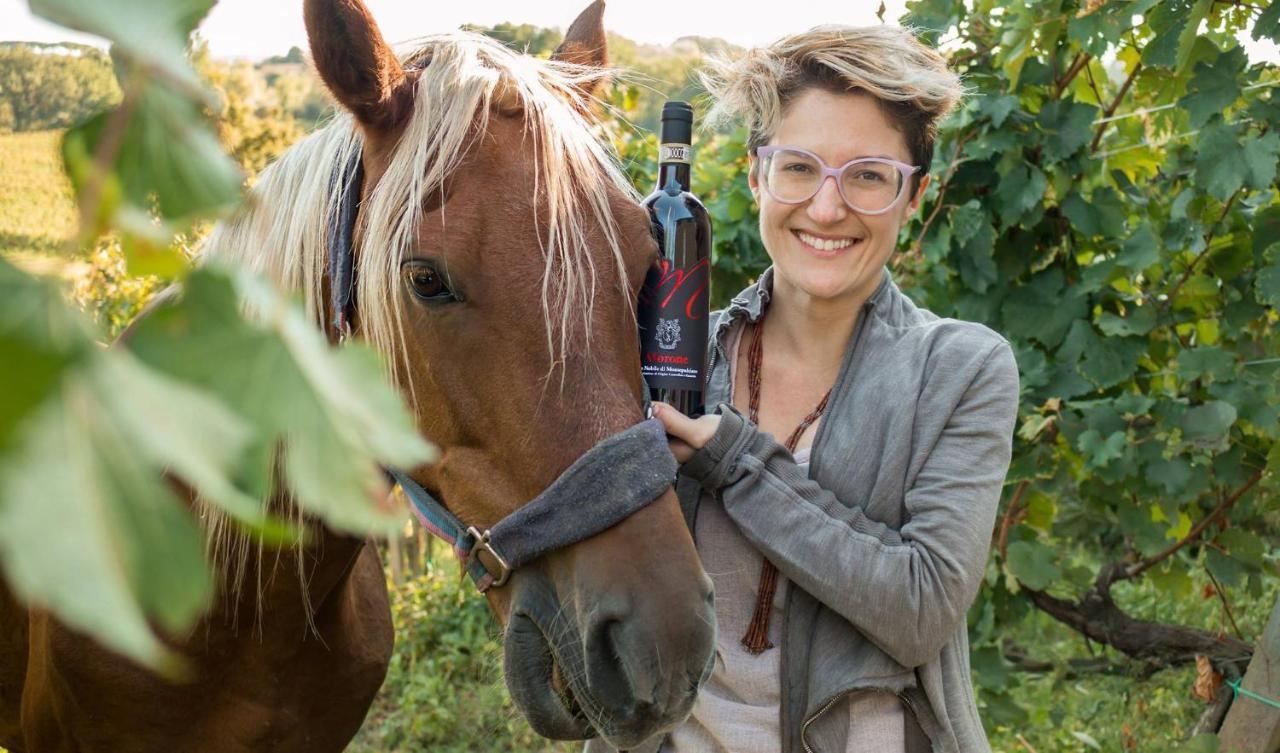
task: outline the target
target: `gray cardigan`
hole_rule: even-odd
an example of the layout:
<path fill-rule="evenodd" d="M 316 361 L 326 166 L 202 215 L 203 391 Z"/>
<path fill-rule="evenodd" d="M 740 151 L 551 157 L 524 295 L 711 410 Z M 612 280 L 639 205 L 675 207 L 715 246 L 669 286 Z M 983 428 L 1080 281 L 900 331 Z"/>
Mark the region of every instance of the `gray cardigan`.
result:
<path fill-rule="evenodd" d="M 712 320 L 706 402 L 723 416 L 715 436 L 681 468 L 677 488 L 688 524 L 693 525 L 702 488 L 721 497 L 728 515 L 792 583 L 784 605 L 781 724 L 784 753 L 837 753 L 846 750 L 848 693 L 869 687 L 899 694 L 937 753 L 990 753 L 977 711 L 970 674 L 966 614 L 982 582 L 1001 491 L 1009 464 L 1019 396 L 1018 370 L 1008 341 L 983 325 L 938 317 L 909 301 L 885 272 L 882 282 L 864 305 L 813 445 L 809 475 L 799 469 L 789 452 L 770 435 L 759 431 L 727 402 L 730 386 L 723 339 L 733 319 L 756 320 L 769 301 L 772 267 Z M 611 750 L 597 739 L 586 746 L 589 753 Z M 654 738 L 637 751 L 656 751 L 662 740 Z"/>

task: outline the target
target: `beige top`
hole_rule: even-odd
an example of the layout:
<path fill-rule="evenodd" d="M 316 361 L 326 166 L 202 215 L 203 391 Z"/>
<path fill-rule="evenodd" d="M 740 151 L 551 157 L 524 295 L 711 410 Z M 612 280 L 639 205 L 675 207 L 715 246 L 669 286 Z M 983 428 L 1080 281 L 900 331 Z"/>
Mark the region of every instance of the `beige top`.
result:
<path fill-rule="evenodd" d="M 695 523 L 697 548 L 704 568 L 714 583 L 717 624 L 715 663 L 711 677 L 700 691 L 690 718 L 672 732 L 661 753 L 775 753 L 781 749 L 780 718 L 780 671 L 781 611 L 789 581 L 779 573 L 768 637 L 775 647 L 755 657 L 740 643 L 754 610 L 762 563 L 761 553 L 745 538 L 714 495 L 703 492 Z M 867 691 L 850 697 L 848 753 L 899 753 L 905 750 L 904 725 L 906 721 L 903 704 L 891 693 Z M 728 337 L 728 364 L 733 368 L 743 327 L 738 323 Z M 811 449 L 801 446 L 795 454 L 796 463 L 807 471 Z"/>

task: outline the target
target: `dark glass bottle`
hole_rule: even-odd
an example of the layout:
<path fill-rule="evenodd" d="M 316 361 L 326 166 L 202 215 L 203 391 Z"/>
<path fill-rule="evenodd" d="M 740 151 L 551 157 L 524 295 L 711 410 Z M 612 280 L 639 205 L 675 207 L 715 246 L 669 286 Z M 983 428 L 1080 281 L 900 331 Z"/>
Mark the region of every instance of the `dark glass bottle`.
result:
<path fill-rule="evenodd" d="M 712 224 L 703 203 L 690 192 L 692 109 L 687 102 L 668 101 L 663 108 L 657 189 L 642 202 L 650 213 L 661 252 L 660 260 L 649 272 L 641 291 L 638 309 L 642 372 L 650 391 L 650 400 L 667 402 L 691 417 L 703 414 L 709 311 Z"/>

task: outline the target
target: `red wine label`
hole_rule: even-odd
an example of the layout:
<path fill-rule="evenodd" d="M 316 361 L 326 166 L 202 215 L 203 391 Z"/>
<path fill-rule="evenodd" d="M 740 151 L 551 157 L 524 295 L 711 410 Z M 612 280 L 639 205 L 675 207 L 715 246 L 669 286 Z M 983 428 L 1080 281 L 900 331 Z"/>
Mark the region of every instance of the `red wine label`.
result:
<path fill-rule="evenodd" d="M 703 259 L 686 269 L 677 268 L 667 259 L 662 259 L 647 278 L 640 295 L 641 355 L 643 373 L 650 387 L 697 390 L 701 389 L 708 330 L 707 299 L 710 265 L 709 259 Z"/>
<path fill-rule="evenodd" d="M 660 145 L 659 154 L 659 159 L 660 163 L 677 163 L 690 164 L 692 155 L 692 151 L 690 145 L 682 144 L 669 143 Z"/>

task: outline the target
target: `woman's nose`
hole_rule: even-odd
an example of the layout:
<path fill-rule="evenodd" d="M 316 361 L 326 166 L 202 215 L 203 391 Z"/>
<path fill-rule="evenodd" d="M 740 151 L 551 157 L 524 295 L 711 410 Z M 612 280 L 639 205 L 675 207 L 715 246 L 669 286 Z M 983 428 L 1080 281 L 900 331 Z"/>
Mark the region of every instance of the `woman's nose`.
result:
<path fill-rule="evenodd" d="M 824 179 L 817 192 L 809 202 L 807 210 L 810 216 L 816 223 L 829 224 L 837 222 L 845 218 L 849 212 L 848 206 L 845 202 L 834 177 L 828 176 Z"/>

